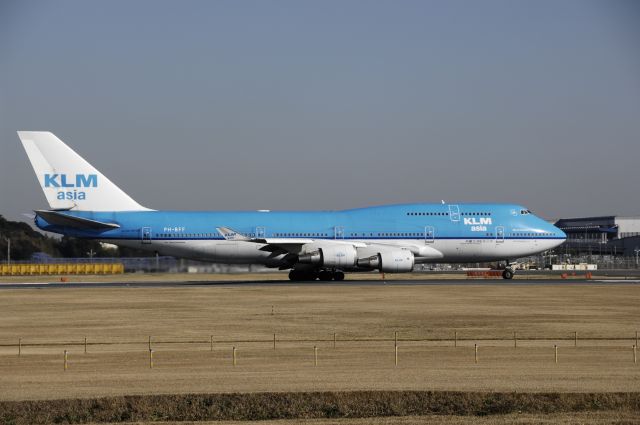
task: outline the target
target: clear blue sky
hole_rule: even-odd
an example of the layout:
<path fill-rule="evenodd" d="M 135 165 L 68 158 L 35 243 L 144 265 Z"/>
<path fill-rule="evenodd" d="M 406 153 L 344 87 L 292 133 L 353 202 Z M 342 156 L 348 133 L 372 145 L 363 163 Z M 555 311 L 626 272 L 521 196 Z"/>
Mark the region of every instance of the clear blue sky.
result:
<path fill-rule="evenodd" d="M 336 209 L 395 202 L 486 201 L 522 203 L 545 217 L 606 214 L 640 215 L 640 2 L 634 1 L 180 1 L 5 1 L 0 2 L 0 213 L 11 218 L 47 205 L 16 135 L 15 130 L 51 130 L 144 205 L 158 209 Z"/>

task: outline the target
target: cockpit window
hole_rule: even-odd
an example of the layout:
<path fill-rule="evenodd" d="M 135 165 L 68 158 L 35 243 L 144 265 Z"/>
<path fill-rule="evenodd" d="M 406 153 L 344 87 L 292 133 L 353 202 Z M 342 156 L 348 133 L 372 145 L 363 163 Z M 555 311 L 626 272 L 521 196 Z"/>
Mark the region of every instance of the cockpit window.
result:
<path fill-rule="evenodd" d="M 528 210 L 522 209 L 521 211 L 520 209 L 520 214 L 523 215 L 525 215 L 532 214 L 530 210 Z"/>

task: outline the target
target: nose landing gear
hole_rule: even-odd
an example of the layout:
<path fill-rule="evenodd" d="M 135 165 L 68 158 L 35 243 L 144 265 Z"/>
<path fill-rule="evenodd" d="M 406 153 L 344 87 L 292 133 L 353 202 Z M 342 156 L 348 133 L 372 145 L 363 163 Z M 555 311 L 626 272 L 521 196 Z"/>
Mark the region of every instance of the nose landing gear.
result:
<path fill-rule="evenodd" d="M 514 271 L 510 268 L 505 268 L 505 270 L 503 270 L 502 275 L 503 279 L 511 280 L 514 276 Z"/>
<path fill-rule="evenodd" d="M 506 259 L 504 268 L 502 274 L 503 279 L 510 280 L 514 278 L 515 272 L 513 267 L 509 260 L 507 260 Z"/>

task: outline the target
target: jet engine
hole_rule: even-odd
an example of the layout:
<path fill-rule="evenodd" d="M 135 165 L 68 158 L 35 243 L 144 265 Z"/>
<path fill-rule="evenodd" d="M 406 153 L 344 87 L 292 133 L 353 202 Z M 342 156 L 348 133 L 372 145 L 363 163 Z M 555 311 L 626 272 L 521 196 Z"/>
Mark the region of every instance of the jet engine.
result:
<path fill-rule="evenodd" d="M 413 253 L 411 251 L 404 249 L 400 249 L 396 250 L 387 250 L 368 257 L 357 259 L 357 266 L 364 268 L 378 269 L 382 272 L 399 273 L 412 271 L 414 266 L 415 260 Z"/>
<path fill-rule="evenodd" d="M 326 246 L 328 247 L 319 248 L 315 251 L 299 255 L 298 262 L 305 264 L 309 264 L 322 267 L 350 268 L 356 266 L 357 254 L 356 250 L 353 246 L 344 244 L 346 245 Z"/>

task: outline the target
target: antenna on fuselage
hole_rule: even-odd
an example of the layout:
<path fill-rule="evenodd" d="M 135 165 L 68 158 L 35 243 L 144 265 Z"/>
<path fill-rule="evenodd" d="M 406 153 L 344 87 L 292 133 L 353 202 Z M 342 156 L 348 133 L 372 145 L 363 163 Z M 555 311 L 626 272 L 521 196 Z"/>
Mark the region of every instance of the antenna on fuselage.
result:
<path fill-rule="evenodd" d="M 443 201 L 442 199 L 441 202 L 444 206 L 445 202 L 444 199 Z"/>

